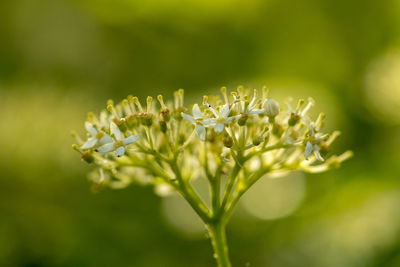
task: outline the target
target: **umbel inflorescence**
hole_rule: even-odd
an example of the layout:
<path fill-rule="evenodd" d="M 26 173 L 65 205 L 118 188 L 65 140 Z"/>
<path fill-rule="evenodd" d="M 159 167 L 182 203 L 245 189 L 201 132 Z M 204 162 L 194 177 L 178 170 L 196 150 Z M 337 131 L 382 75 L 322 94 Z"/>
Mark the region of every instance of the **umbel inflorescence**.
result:
<path fill-rule="evenodd" d="M 83 141 L 75 134 L 78 143 L 72 146 L 82 155 L 82 159 L 89 163 L 93 163 L 98 168 L 89 176 L 97 187 L 108 186 L 114 188 L 122 188 L 133 182 L 153 185 L 157 188 L 168 188 L 181 194 L 205 223 L 209 231 L 219 266 L 230 266 L 226 243 L 225 226 L 241 196 L 259 179 L 267 174 L 301 170 L 312 173 L 325 171 L 337 167 L 353 154 L 349 151 L 337 156 L 329 154 L 333 142 L 339 134 L 338 130 L 329 135 L 322 132 L 325 116 L 322 112 L 314 121 L 307 113 L 313 105 L 312 98 L 307 102 L 301 99 L 297 103 L 294 109 L 289 102 L 283 106 L 268 96 L 268 91 L 265 87 L 261 92 L 240 87 L 230 93 L 223 86 L 220 96 L 204 96 L 201 103 L 184 104 L 184 93 L 182 89 L 175 92 L 173 101 L 165 101 L 160 94 L 155 102 L 149 95 L 144 105 L 137 97 L 129 96 L 116 106 L 110 99 L 106 109 L 100 112 L 99 116 L 89 113 L 85 126 L 87 133 L 87 139 Z M 210 201 L 201 198 L 190 182 L 194 179 L 205 179 L 209 182 Z"/>

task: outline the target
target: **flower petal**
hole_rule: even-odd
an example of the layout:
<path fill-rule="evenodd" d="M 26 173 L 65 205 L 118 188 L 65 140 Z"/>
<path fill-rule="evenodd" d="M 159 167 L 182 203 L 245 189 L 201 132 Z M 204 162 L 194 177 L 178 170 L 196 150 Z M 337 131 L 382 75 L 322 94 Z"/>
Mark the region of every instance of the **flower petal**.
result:
<path fill-rule="evenodd" d="M 191 116 L 182 112 L 181 115 L 185 120 L 191 123 L 195 123 L 196 122 L 194 118 L 194 117 Z"/>
<path fill-rule="evenodd" d="M 96 150 L 101 153 L 105 153 L 110 152 L 115 150 L 114 142 L 112 143 L 108 143 L 101 146 Z"/>
<path fill-rule="evenodd" d="M 230 110 L 228 105 L 226 104 L 224 104 L 221 109 L 220 114 L 221 117 L 226 118 L 229 114 L 231 110 Z"/>
<path fill-rule="evenodd" d="M 111 134 L 113 134 L 117 140 L 121 140 L 123 139 L 122 134 L 120 130 L 117 125 L 113 122 L 111 122 L 110 125 L 110 130 Z"/>
<path fill-rule="evenodd" d="M 93 136 L 97 134 L 97 130 L 94 128 L 93 124 L 89 122 L 85 122 L 85 127 L 88 132 Z"/>
<path fill-rule="evenodd" d="M 193 117 L 196 119 L 202 118 L 203 116 L 203 115 L 198 105 L 199 104 L 194 104 L 192 110 Z"/>
<path fill-rule="evenodd" d="M 132 135 L 128 137 L 123 140 L 123 144 L 126 145 L 131 144 L 139 140 L 140 136 L 138 135 Z"/>
<path fill-rule="evenodd" d="M 222 132 L 223 131 L 225 127 L 224 123 L 217 123 L 214 128 L 215 132 L 218 133 Z"/>
<path fill-rule="evenodd" d="M 206 103 L 207 106 L 214 115 L 216 117 L 218 117 L 218 114 L 216 110 L 208 103 Z"/>
<path fill-rule="evenodd" d="M 96 137 L 91 137 L 93 138 L 89 138 L 81 147 L 83 149 L 88 149 L 93 147 L 97 142 L 98 141 Z"/>
<path fill-rule="evenodd" d="M 99 144 L 104 144 L 113 142 L 113 139 L 107 134 L 104 135 L 104 136 L 100 138 L 99 142 L 101 143 Z"/>
<path fill-rule="evenodd" d="M 310 125 L 311 135 L 314 136 L 315 136 L 314 124 L 313 126 L 312 122 Z"/>
<path fill-rule="evenodd" d="M 249 104 L 247 108 L 250 110 L 254 109 L 255 107 L 256 97 L 254 96 Z"/>
<path fill-rule="evenodd" d="M 115 155 L 118 157 L 120 157 L 125 154 L 125 150 L 124 146 L 120 146 L 122 147 L 118 147 L 115 152 Z"/>
<path fill-rule="evenodd" d="M 311 154 L 313 150 L 313 145 L 308 141 L 306 145 L 305 152 L 305 159 L 308 160 L 308 158 Z"/>
<path fill-rule="evenodd" d="M 206 131 L 205 127 L 197 124 L 195 128 L 196 130 L 196 132 L 198 136 L 201 141 L 205 141 L 206 139 Z"/>
<path fill-rule="evenodd" d="M 321 161 L 325 161 L 324 160 L 320 154 L 318 145 L 314 145 L 313 152 L 314 150 L 314 154 L 317 160 Z"/>

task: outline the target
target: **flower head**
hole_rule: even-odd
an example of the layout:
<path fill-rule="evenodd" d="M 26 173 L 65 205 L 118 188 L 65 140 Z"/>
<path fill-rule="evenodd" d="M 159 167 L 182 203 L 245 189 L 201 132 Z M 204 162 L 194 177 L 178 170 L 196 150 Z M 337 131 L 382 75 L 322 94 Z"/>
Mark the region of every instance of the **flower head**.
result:
<path fill-rule="evenodd" d="M 203 98 L 204 109 L 197 103 L 192 103 L 189 113 L 184 101 L 184 93 L 182 89 L 175 92 L 173 100 L 164 101 L 163 95 L 157 96 L 158 103 L 154 102 L 152 97 L 146 98 L 146 104 L 142 105 L 137 97 L 130 96 L 118 103 L 108 100 L 106 109 L 100 112 L 98 118 L 91 112 L 85 125 L 89 137 L 84 142 L 74 133 L 77 143 L 74 147 L 86 162 L 96 165 L 111 177 L 106 181 L 112 188 L 128 185 L 133 179 L 138 180 L 136 176 L 127 176 L 126 171 L 127 166 L 133 169 L 132 174 L 146 173 L 146 177 L 154 177 L 153 183 L 157 184 L 159 179 L 175 188 L 170 182 L 178 180 L 177 169 L 182 170 L 181 178 L 189 180 L 200 172 L 212 180 L 212 175 L 224 174 L 232 170 L 236 163 L 243 171 L 242 178 L 246 179 L 248 173 L 255 171 L 247 166 L 253 166 L 273 172 L 283 169 L 300 169 L 310 172 L 322 171 L 338 166 L 340 162 L 347 159 L 350 154 L 343 156 L 330 155 L 332 142 L 338 136 L 338 132 L 328 135 L 322 132 L 325 116 L 322 112 L 315 120 L 307 113 L 314 103 L 312 99 L 307 103 L 300 99 L 295 110 L 289 105 L 283 107 L 275 100 L 268 97 L 268 89 L 264 88 L 260 97 L 256 89 L 252 94 L 250 89 L 241 86 L 229 94 L 224 86 L 221 90 L 222 97 L 210 95 Z M 136 143 L 130 154 L 126 154 L 127 145 Z M 117 157 L 126 156 L 119 159 L 107 155 L 113 151 Z M 171 162 L 177 165 L 170 166 Z"/>

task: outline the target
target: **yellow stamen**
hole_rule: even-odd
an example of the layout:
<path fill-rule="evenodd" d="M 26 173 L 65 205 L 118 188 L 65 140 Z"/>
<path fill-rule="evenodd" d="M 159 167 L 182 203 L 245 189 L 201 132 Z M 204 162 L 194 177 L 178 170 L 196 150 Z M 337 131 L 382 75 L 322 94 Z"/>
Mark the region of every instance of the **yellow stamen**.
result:
<path fill-rule="evenodd" d="M 146 111 L 148 112 L 152 112 L 152 104 L 153 98 L 150 96 L 148 96 L 146 102 L 147 102 L 147 106 Z"/>
<path fill-rule="evenodd" d="M 132 98 L 132 100 L 136 105 L 141 113 L 142 111 L 143 113 L 143 109 L 140 103 L 138 98 L 136 96 Z"/>
<path fill-rule="evenodd" d="M 223 96 L 224 100 L 226 104 L 229 104 L 229 102 L 227 94 L 227 88 L 225 87 L 221 87 L 221 93 Z"/>
<path fill-rule="evenodd" d="M 161 95 L 159 95 L 158 94 L 157 99 L 159 102 L 162 108 L 162 109 L 166 109 L 167 108 L 163 100 L 163 96 Z"/>

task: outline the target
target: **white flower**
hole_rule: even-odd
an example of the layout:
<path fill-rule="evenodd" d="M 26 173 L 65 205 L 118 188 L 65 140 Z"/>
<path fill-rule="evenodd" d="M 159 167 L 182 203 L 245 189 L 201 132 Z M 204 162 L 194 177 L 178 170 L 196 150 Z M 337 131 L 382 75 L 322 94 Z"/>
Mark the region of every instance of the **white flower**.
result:
<path fill-rule="evenodd" d="M 192 110 L 192 112 L 193 116 L 191 116 L 182 112 L 181 115 L 185 120 L 195 125 L 195 129 L 197 134 L 200 139 L 200 140 L 205 141 L 206 137 L 206 130 L 204 126 L 202 124 L 203 118 L 204 120 L 203 115 L 199 108 L 198 104 L 194 104 Z"/>
<path fill-rule="evenodd" d="M 307 161 L 308 159 L 308 158 L 311 154 L 313 151 L 315 156 L 319 161 L 324 161 L 324 160 L 320 154 L 319 150 L 319 146 L 316 144 L 314 145 L 313 146 L 309 140 L 306 145 L 305 153 L 305 157 Z"/>
<path fill-rule="evenodd" d="M 257 106 L 257 99 L 256 94 L 252 99 L 248 106 L 247 106 L 245 111 L 244 113 L 248 115 L 255 115 L 264 113 L 264 109 L 255 109 Z"/>
<path fill-rule="evenodd" d="M 139 139 L 139 135 L 132 135 L 126 138 L 123 138 L 122 134 L 118 127 L 115 123 L 111 122 L 110 125 L 110 130 L 111 134 L 116 138 L 112 142 L 105 144 L 97 149 L 97 151 L 101 153 L 105 153 L 113 151 L 115 151 L 115 155 L 120 158 L 125 152 L 125 146 L 126 146 L 135 142 Z"/>
<path fill-rule="evenodd" d="M 93 147 L 98 143 L 103 144 L 101 145 L 106 144 L 114 141 L 113 140 L 108 134 L 106 134 L 102 131 L 98 131 L 91 123 L 87 122 L 85 122 L 85 127 L 88 132 L 90 136 L 86 142 L 80 147 L 83 149 L 88 149 Z"/>
<path fill-rule="evenodd" d="M 207 119 L 202 122 L 203 125 L 206 126 L 214 128 L 215 132 L 218 133 L 222 132 L 224 129 L 226 124 L 229 124 L 238 119 L 242 116 L 241 115 L 231 116 L 233 117 L 228 117 L 234 105 L 232 105 L 230 109 L 228 105 L 229 104 L 224 104 L 221 108 L 220 112 L 219 113 L 207 103 L 206 104 L 213 114 L 214 114 L 215 118 L 211 118 Z"/>
<path fill-rule="evenodd" d="M 307 161 L 312 152 L 313 153 L 317 160 L 321 161 L 325 161 L 324 160 L 320 154 L 319 149 L 318 143 L 322 141 L 323 141 L 326 136 L 327 135 L 322 135 L 318 133 L 316 135 L 314 128 L 314 127 L 311 123 L 310 127 L 311 133 L 311 140 L 309 141 L 307 141 L 305 151 L 305 157 Z"/>

